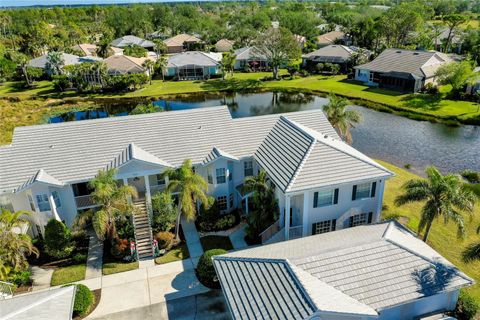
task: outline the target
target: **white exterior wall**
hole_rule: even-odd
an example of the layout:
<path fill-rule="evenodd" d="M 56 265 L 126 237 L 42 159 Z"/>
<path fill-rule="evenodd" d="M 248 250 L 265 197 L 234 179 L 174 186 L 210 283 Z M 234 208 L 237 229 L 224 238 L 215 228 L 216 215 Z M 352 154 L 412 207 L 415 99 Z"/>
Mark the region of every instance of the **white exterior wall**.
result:
<path fill-rule="evenodd" d="M 64 220 L 67 226 L 71 227 L 77 214 L 77 209 L 75 201 L 72 186 L 68 185 L 62 188 L 51 188 L 50 187 L 51 191 L 56 190 L 60 196 L 61 207 L 57 208 L 57 211 L 61 219 Z"/>

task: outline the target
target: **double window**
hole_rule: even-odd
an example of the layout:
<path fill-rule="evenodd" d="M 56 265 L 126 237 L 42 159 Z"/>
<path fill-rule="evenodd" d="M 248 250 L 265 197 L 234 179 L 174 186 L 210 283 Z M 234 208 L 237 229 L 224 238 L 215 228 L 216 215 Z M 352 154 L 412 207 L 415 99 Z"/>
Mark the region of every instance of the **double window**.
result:
<path fill-rule="evenodd" d="M 41 212 L 46 211 L 50 211 L 51 209 L 47 194 L 39 194 L 41 195 L 36 195 L 37 203 L 37 205 L 39 209 Z"/>
<path fill-rule="evenodd" d="M 352 201 L 373 197 L 375 197 L 376 189 L 376 182 L 372 182 L 374 183 L 365 183 L 353 186 L 352 195 Z"/>
<path fill-rule="evenodd" d="M 370 224 L 372 221 L 373 216 L 373 212 L 369 212 L 367 215 L 367 213 L 363 213 L 351 216 L 349 222 L 349 227 L 353 227 L 361 225 Z"/>
<path fill-rule="evenodd" d="M 339 189 L 329 189 L 331 190 L 327 190 L 316 192 L 314 194 L 314 199 L 313 206 L 314 208 L 328 206 L 335 204 L 339 203 L 338 202 Z"/>
<path fill-rule="evenodd" d="M 222 210 L 227 210 L 227 197 L 225 196 L 220 196 L 218 197 L 217 198 L 217 205 L 219 210 L 224 211 Z"/>
<path fill-rule="evenodd" d="M 225 168 L 217 168 L 216 171 L 216 178 L 217 184 L 221 184 L 226 182 L 226 172 Z"/>
<path fill-rule="evenodd" d="M 319 222 L 313 223 L 312 226 L 312 235 L 324 233 L 328 232 L 333 231 L 336 229 L 336 219 L 332 219 L 334 220 L 327 220 Z"/>
<path fill-rule="evenodd" d="M 244 164 L 244 177 L 253 176 L 253 161 L 245 161 Z"/>

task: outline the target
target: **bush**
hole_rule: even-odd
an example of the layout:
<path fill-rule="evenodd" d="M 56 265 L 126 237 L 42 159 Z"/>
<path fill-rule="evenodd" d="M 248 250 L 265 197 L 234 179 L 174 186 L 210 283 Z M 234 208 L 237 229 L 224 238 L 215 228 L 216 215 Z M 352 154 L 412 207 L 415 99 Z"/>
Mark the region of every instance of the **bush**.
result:
<path fill-rule="evenodd" d="M 204 285 L 210 288 L 219 288 L 220 286 L 218 280 L 217 280 L 212 258 L 217 255 L 225 254 L 228 251 L 221 249 L 212 249 L 205 252 L 200 258 L 197 267 L 196 272 L 197 270 L 197 276 L 200 282 Z"/>
<path fill-rule="evenodd" d="M 134 227 L 132 221 L 129 217 L 121 216 L 123 217 L 121 217 L 115 221 L 118 236 L 122 239 L 126 239 L 133 240 L 134 238 Z"/>
<path fill-rule="evenodd" d="M 54 90 L 62 92 L 72 87 L 72 84 L 68 76 L 64 75 L 58 75 L 53 77 Z"/>
<path fill-rule="evenodd" d="M 455 310 L 453 311 L 453 315 L 459 320 L 467 320 L 474 319 L 475 315 L 479 312 L 480 308 L 479 303 L 469 294 L 465 291 L 461 289 L 460 293 Z"/>
<path fill-rule="evenodd" d="M 234 214 L 229 214 L 222 217 L 215 222 L 214 227 L 215 230 L 226 230 L 234 226 L 236 222 L 236 218 Z"/>
<path fill-rule="evenodd" d="M 111 248 L 110 252 L 113 257 L 117 259 L 121 259 L 126 256 L 127 250 L 128 248 L 129 250 L 129 241 L 126 239 L 117 239 L 116 242 Z"/>
<path fill-rule="evenodd" d="M 31 272 L 27 270 L 28 271 L 25 271 L 10 273 L 8 277 L 8 281 L 14 284 L 18 287 L 24 285 L 26 286 L 31 284 L 32 283 L 31 276 Z"/>
<path fill-rule="evenodd" d="M 164 249 L 168 250 L 172 247 L 174 239 L 174 234 L 170 232 L 162 231 L 163 232 L 158 232 L 155 236 L 156 241 L 157 239 L 159 249 Z"/>
<path fill-rule="evenodd" d="M 480 173 L 472 170 L 465 170 L 460 173 L 462 177 L 466 179 L 468 182 L 473 183 L 480 183 Z"/>
<path fill-rule="evenodd" d="M 45 227 L 45 251 L 51 256 L 58 258 L 63 258 L 67 257 L 71 254 L 75 247 L 75 245 L 71 238 L 71 233 L 67 226 L 63 223 L 57 220 L 52 218 L 50 219 Z"/>
<path fill-rule="evenodd" d="M 87 314 L 90 310 L 94 302 L 94 296 L 93 294 L 87 286 L 81 284 L 77 284 L 76 287 L 75 299 L 74 303 L 73 312 L 73 316 L 83 316 Z"/>
<path fill-rule="evenodd" d="M 157 192 L 152 198 L 152 205 L 153 211 L 152 226 L 155 231 L 169 231 L 175 225 L 175 221 L 177 216 L 177 208 L 175 205 L 170 193 L 168 192 Z"/>
<path fill-rule="evenodd" d="M 86 254 L 78 253 L 74 255 L 72 259 L 74 264 L 78 264 L 85 263 L 87 260 L 87 256 Z"/>

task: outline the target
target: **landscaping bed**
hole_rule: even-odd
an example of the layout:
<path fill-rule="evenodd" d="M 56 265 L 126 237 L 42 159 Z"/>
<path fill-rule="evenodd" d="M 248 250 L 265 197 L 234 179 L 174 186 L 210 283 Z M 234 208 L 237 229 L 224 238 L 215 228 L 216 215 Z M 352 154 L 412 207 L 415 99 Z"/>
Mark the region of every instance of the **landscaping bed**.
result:
<path fill-rule="evenodd" d="M 188 248 L 185 242 L 179 242 L 181 243 L 173 247 L 163 255 L 159 257 L 155 258 L 155 263 L 158 264 L 163 264 L 186 259 L 190 257 L 189 254 Z"/>
<path fill-rule="evenodd" d="M 123 260 L 123 257 L 114 257 L 111 252 L 112 247 L 109 241 L 107 239 L 104 243 L 103 258 L 102 274 L 107 275 L 138 269 L 139 263 L 138 261 L 127 261 Z"/>

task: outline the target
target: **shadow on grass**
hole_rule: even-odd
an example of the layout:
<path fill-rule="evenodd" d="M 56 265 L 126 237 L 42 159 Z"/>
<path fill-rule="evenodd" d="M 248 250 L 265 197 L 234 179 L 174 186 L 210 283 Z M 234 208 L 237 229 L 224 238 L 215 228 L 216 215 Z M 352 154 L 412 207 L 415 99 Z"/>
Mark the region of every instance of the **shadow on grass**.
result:
<path fill-rule="evenodd" d="M 385 95 L 392 96 L 401 96 L 406 94 L 404 92 L 389 90 L 387 90 L 375 87 L 369 87 L 365 89 L 362 91 L 368 92 Z"/>
<path fill-rule="evenodd" d="M 218 79 L 206 81 L 201 83 L 201 88 L 205 90 L 229 90 L 233 91 L 248 90 L 257 89 L 261 87 L 262 85 L 261 81 L 254 79 L 237 79 L 233 78 L 231 79 L 225 79 L 227 80 Z"/>
<path fill-rule="evenodd" d="M 434 95 L 430 94 L 410 94 L 402 99 L 404 106 L 415 109 L 426 110 L 437 110 L 440 108 L 440 104 L 443 99 L 443 95 L 439 94 Z"/>

